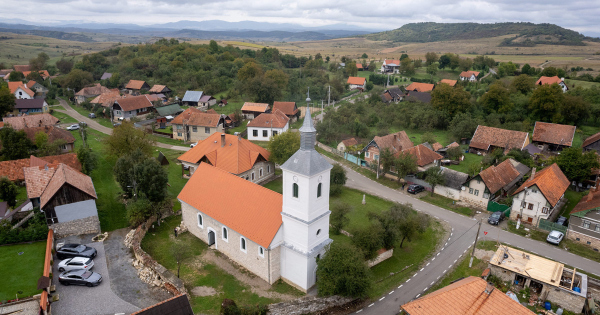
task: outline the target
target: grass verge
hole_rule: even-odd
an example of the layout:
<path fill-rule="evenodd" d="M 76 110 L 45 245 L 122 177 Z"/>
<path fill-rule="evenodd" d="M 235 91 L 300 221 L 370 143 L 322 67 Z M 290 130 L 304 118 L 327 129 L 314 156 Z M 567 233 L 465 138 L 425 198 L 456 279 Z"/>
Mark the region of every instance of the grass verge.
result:
<path fill-rule="evenodd" d="M 17 297 L 22 298 L 31 296 L 39 293 L 42 291 L 37 289 L 37 284 L 38 278 L 43 274 L 43 269 L 46 246 L 46 241 L 33 242 L 35 243 L 14 245 L 0 246 L 0 276 L 2 284 L 0 287 L 0 301 L 12 300 Z M 20 251 L 24 253 L 19 255 Z"/>
<path fill-rule="evenodd" d="M 456 205 L 454 200 L 440 195 L 428 193 L 421 197 L 420 199 L 431 204 L 433 204 L 443 208 L 469 217 L 475 215 L 475 210 L 468 207 L 460 206 Z"/>

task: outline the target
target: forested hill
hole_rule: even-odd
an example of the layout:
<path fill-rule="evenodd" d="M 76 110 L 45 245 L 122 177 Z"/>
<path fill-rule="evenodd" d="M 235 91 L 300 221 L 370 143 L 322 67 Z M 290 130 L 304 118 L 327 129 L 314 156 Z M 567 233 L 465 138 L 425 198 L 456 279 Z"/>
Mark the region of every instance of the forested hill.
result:
<path fill-rule="evenodd" d="M 515 35 L 515 37 L 505 39 L 500 45 L 509 46 L 534 46 L 537 44 L 578 45 L 585 45 L 583 41 L 600 41 L 600 38 L 595 38 L 587 37 L 577 32 L 552 24 L 516 23 L 511 22 L 503 23 L 486 24 L 472 23 L 445 23 L 425 22 L 423 23 L 412 23 L 404 25 L 400 28 L 394 30 L 365 35 L 368 39 L 375 40 L 387 40 L 393 42 L 430 42 L 454 40 L 475 39 L 494 37 L 506 35 Z"/>

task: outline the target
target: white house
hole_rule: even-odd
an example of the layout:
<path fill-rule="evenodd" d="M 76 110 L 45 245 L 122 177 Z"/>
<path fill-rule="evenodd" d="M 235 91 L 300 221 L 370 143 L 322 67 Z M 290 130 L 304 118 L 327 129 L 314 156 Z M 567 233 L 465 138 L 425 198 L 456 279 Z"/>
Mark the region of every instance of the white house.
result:
<path fill-rule="evenodd" d="M 382 65 L 381 70 L 382 73 L 392 73 L 394 74 L 399 73 L 400 61 L 401 60 L 397 60 L 389 59 L 391 60 L 385 59 Z"/>
<path fill-rule="evenodd" d="M 568 180 L 556 163 L 555 163 L 537 173 L 533 169 L 530 178 L 513 193 L 513 202 L 511 210 L 510 218 L 514 220 L 521 219 L 522 222 L 532 224 L 537 226 L 540 219 L 548 219 L 559 203 L 563 198 L 566 191 L 570 184 Z"/>
<path fill-rule="evenodd" d="M 23 82 L 8 82 L 8 84 L 10 91 L 14 94 L 16 99 L 33 99 L 35 95 L 35 92 L 34 92 L 28 88 L 27 87 Z"/>
<path fill-rule="evenodd" d="M 480 72 L 474 71 L 463 71 L 459 76 L 460 80 L 463 81 L 475 82 L 479 79 L 476 78 L 479 76 Z"/>
<path fill-rule="evenodd" d="M 290 119 L 282 112 L 280 110 L 276 110 L 272 113 L 265 113 L 260 115 L 251 121 L 247 124 L 248 134 L 248 140 L 269 141 L 271 137 L 283 133 L 289 129 L 289 123 Z"/>
<path fill-rule="evenodd" d="M 271 284 L 280 279 L 305 292 L 316 284 L 316 275 L 317 259 L 325 253 L 325 247 L 333 241 L 329 237 L 329 186 L 331 165 L 314 149 L 316 141 L 316 129 L 308 118 L 300 129 L 301 137 L 300 149 L 281 166 L 283 178 L 283 191 L 282 195 L 205 163 L 201 163 L 178 197 L 182 205 L 182 220 L 189 231 L 212 247 L 264 280 Z M 310 118 L 310 109 L 306 113 Z"/>
<path fill-rule="evenodd" d="M 536 81 L 536 85 L 540 85 L 547 84 L 551 85 L 555 83 L 559 85 L 563 91 L 563 92 L 567 92 L 568 88 L 564 81 L 564 78 L 560 78 L 557 76 L 550 77 L 542 76 Z"/>
<path fill-rule="evenodd" d="M 349 88 L 350 90 L 354 89 L 358 89 L 365 90 L 366 88 L 366 78 L 358 77 L 349 77 L 347 81 L 347 84 L 349 84 Z"/>

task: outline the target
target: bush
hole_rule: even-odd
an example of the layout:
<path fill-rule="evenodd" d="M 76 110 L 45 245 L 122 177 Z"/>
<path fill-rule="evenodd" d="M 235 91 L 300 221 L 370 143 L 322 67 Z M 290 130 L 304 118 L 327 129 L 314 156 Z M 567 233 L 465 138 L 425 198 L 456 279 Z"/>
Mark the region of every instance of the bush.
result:
<path fill-rule="evenodd" d="M 126 213 L 128 221 L 132 227 L 138 226 L 148 219 L 152 214 L 152 204 L 147 199 L 143 198 L 139 198 L 138 200 L 131 203 L 127 206 L 127 211 Z"/>
<path fill-rule="evenodd" d="M 34 217 L 29 220 L 22 226 L 16 229 L 12 229 L 11 223 L 6 220 L 0 221 L 0 245 L 41 240 L 46 239 L 48 231 L 45 215 L 42 211 L 41 213 L 37 207 L 33 211 L 37 212 Z"/>
<path fill-rule="evenodd" d="M 358 228 L 352 231 L 352 242 L 357 248 L 361 250 L 365 260 L 369 260 L 377 257 L 377 251 L 382 248 L 383 244 L 382 240 L 383 232 L 381 225 L 376 223 L 366 227 Z"/>
<path fill-rule="evenodd" d="M 335 184 L 331 184 L 330 189 L 330 194 L 329 192 L 330 197 L 333 197 L 338 196 L 342 193 L 343 189 L 343 185 Z"/>
<path fill-rule="evenodd" d="M 333 242 L 328 248 L 323 258 L 317 260 L 317 277 L 318 295 L 325 296 L 337 295 L 353 297 L 365 297 L 372 283 L 370 270 L 367 265 L 360 251 L 350 244 L 345 243 Z"/>
<path fill-rule="evenodd" d="M 336 201 L 331 208 L 330 222 L 331 228 L 331 232 L 334 234 L 339 235 L 342 229 L 349 223 L 349 219 L 347 216 L 348 213 L 352 211 L 352 207 L 347 203 L 340 201 Z"/>
<path fill-rule="evenodd" d="M 336 163 L 331 170 L 330 175 L 330 182 L 333 187 L 333 184 L 341 185 L 345 185 L 347 178 L 346 174 L 346 170 L 340 165 Z"/>

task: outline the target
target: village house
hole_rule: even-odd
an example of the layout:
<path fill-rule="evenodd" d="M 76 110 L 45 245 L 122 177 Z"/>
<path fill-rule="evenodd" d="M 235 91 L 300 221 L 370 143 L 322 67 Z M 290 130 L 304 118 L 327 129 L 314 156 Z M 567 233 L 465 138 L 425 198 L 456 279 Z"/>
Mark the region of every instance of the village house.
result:
<path fill-rule="evenodd" d="M 30 65 L 13 65 L 14 72 L 15 71 L 17 71 L 22 73 L 30 71 Z"/>
<path fill-rule="evenodd" d="M 290 123 L 297 121 L 300 114 L 300 112 L 295 102 L 286 102 L 276 101 L 273 103 L 273 107 L 272 111 L 275 112 L 276 110 L 280 110 L 283 113 L 290 119 Z"/>
<path fill-rule="evenodd" d="M 521 150 L 529 144 L 529 136 L 527 132 L 516 131 L 478 125 L 478 126 L 469 144 L 469 151 L 472 153 L 488 154 L 497 148 L 501 148 L 506 155 L 511 149 L 517 149 Z"/>
<path fill-rule="evenodd" d="M 467 314 L 474 315 L 534 315 L 536 314 L 517 302 L 485 280 L 478 277 L 470 276 L 453 282 L 447 286 L 400 306 L 405 313 L 400 314 L 415 315 L 463 315 Z"/>
<path fill-rule="evenodd" d="M 481 72 L 473 71 L 464 71 L 460 73 L 459 77 L 461 81 L 463 81 L 476 82 L 480 73 Z"/>
<path fill-rule="evenodd" d="M 488 206 L 489 201 L 501 196 L 507 196 L 509 192 L 514 189 L 523 176 L 528 173 L 530 169 L 525 165 L 518 162 L 512 159 L 508 159 L 495 166 L 490 166 L 464 183 L 464 188 L 460 194 L 460 200 L 465 202 L 475 207 L 486 210 Z"/>
<path fill-rule="evenodd" d="M 418 171 L 421 172 L 426 170 L 431 167 L 438 166 L 440 161 L 443 157 L 439 154 L 434 151 L 423 144 L 419 144 L 419 145 L 407 148 L 400 151 L 405 154 L 409 154 L 413 156 L 415 160 L 418 167 Z M 398 156 L 399 152 L 394 155 Z"/>
<path fill-rule="evenodd" d="M 316 131 L 310 119 L 306 119 L 300 129 L 301 137 L 300 149 L 281 166 L 283 179 L 283 195 L 212 166 L 207 163 L 202 163 L 178 196 L 182 209 L 182 219 L 189 232 L 255 275 L 271 284 L 281 279 L 305 293 L 316 284 L 317 261 L 325 252 L 327 247 L 332 241 L 329 237 L 329 189 L 331 164 L 314 149 L 316 141 Z M 228 192 L 228 198 L 222 198 L 223 190 Z M 307 117 L 311 112 L 307 107 Z"/>
<path fill-rule="evenodd" d="M 600 132 L 597 133 L 585 139 L 582 145 L 583 150 L 584 152 L 591 151 L 595 151 L 599 153 L 600 153 Z"/>
<path fill-rule="evenodd" d="M 468 174 L 453 170 L 445 167 L 441 167 L 441 172 L 444 178 L 444 184 L 435 186 L 434 193 L 454 200 L 460 200 L 460 194 L 463 188 L 463 184 L 467 181 L 469 176 Z"/>
<path fill-rule="evenodd" d="M 379 159 L 381 152 L 385 149 L 389 149 L 394 155 L 403 150 L 410 148 L 414 146 L 412 142 L 409 138 L 405 131 L 401 131 L 396 133 L 387 135 L 382 137 L 376 136 L 361 150 L 365 153 L 365 160 L 369 163 L 377 163 Z"/>
<path fill-rule="evenodd" d="M 270 111 L 269 104 L 263 103 L 257 103 L 245 102 L 241 109 L 243 115 L 245 119 L 250 120 L 254 119 L 260 115 L 264 113 L 269 113 Z"/>
<path fill-rule="evenodd" d="M 30 115 L 26 115 L 14 117 L 4 117 L 3 122 L 5 127 L 9 125 L 16 130 L 22 130 L 28 127 L 35 127 L 54 126 L 59 123 L 59 119 L 47 113 L 41 113 L 43 114 Z"/>
<path fill-rule="evenodd" d="M 182 100 L 182 105 L 185 106 L 195 106 L 195 107 L 199 106 L 199 101 L 203 94 L 203 91 L 186 91 Z"/>
<path fill-rule="evenodd" d="M 163 117 L 167 119 L 169 121 L 173 120 L 176 116 L 183 112 L 183 109 L 177 104 L 172 104 L 164 106 L 156 107 L 155 108 L 159 117 Z"/>
<path fill-rule="evenodd" d="M 39 132 L 44 133 L 48 136 L 48 143 L 51 144 L 57 141 L 61 141 L 60 145 L 61 153 L 65 153 L 74 151 L 74 143 L 76 139 L 74 137 L 69 131 L 53 126 L 45 126 L 41 127 L 28 127 L 23 129 L 29 139 L 35 144 L 36 140 L 36 136 Z"/>
<path fill-rule="evenodd" d="M 405 88 L 407 92 L 411 91 L 420 92 L 431 92 L 434 88 L 435 87 L 434 84 L 422 83 L 417 82 L 413 82 Z"/>
<path fill-rule="evenodd" d="M 597 186 L 596 186 L 589 190 L 588 195 L 583 197 L 570 213 L 568 231 L 566 237 L 576 242 L 588 245 L 592 249 L 596 251 L 600 250 L 600 193 Z"/>
<path fill-rule="evenodd" d="M 168 97 L 172 91 L 173 90 L 169 89 L 166 85 L 162 85 L 154 84 L 150 90 L 149 88 L 148 92 L 151 94 L 162 94 L 166 97 Z"/>
<path fill-rule="evenodd" d="M 51 76 L 47 70 L 39 70 L 34 72 L 37 72 L 43 80 L 45 80 Z M 23 74 L 26 78 L 30 75 L 33 71 L 24 71 Z"/>
<path fill-rule="evenodd" d="M 381 72 L 384 73 L 390 73 L 395 74 L 399 73 L 400 61 L 400 60 L 389 59 L 384 59 L 384 61 L 381 68 Z"/>
<path fill-rule="evenodd" d="M 107 80 L 111 79 L 113 75 L 112 73 L 104 72 L 100 79 L 101 80 Z"/>
<path fill-rule="evenodd" d="M 439 81 L 438 84 L 447 84 L 452 87 L 454 87 L 456 85 L 457 81 L 458 80 L 443 79 Z"/>
<path fill-rule="evenodd" d="M 346 152 L 351 147 L 357 146 L 359 144 L 357 140 L 354 138 L 350 138 L 348 139 L 342 140 L 337 146 L 337 150 L 340 152 Z"/>
<path fill-rule="evenodd" d="M 537 226 L 541 219 L 548 219 L 556 209 L 560 209 L 564 204 L 564 194 L 569 187 L 570 183 L 557 164 L 555 163 L 536 173 L 535 169 L 533 169 L 529 179 L 524 183 L 512 194 L 513 198 L 513 202 L 511 208 L 510 219 L 515 220 L 519 219 L 523 222 Z"/>
<path fill-rule="evenodd" d="M 142 90 L 149 91 L 150 87 L 145 81 L 139 80 L 131 80 L 126 84 L 125 89 L 130 94 L 135 95 L 139 94 Z"/>
<path fill-rule="evenodd" d="M 0 161 L 0 177 L 6 177 L 10 180 L 20 185 L 25 179 L 23 171 L 24 168 L 49 164 L 58 164 L 60 163 L 65 164 L 78 171 L 81 171 L 81 165 L 75 153 L 69 153 L 65 154 L 57 155 L 54 156 L 36 157 L 32 155 L 28 158 L 15 160 Z"/>
<path fill-rule="evenodd" d="M 543 151 L 547 151 L 556 152 L 561 150 L 566 147 L 571 147 L 574 137 L 576 129 L 576 126 L 556 124 L 552 123 L 540 122 L 539 121 L 535 123 L 532 139 L 532 142 Z"/>
<path fill-rule="evenodd" d="M 349 84 L 349 88 L 350 90 L 357 89 L 364 91 L 366 88 L 366 78 L 358 77 L 349 77 L 347 81 L 347 84 Z"/>
<path fill-rule="evenodd" d="M 269 141 L 272 137 L 282 133 L 289 129 L 289 123 L 290 119 L 283 113 L 279 110 L 276 110 L 271 113 L 262 114 L 248 123 L 247 125 L 248 135 L 248 140 L 265 141 Z"/>
<path fill-rule="evenodd" d="M 15 114 L 27 114 L 48 113 L 49 109 L 47 102 L 43 99 L 16 99 L 14 109 Z"/>
<path fill-rule="evenodd" d="M 35 96 L 35 92 L 34 92 L 28 88 L 27 87 L 23 82 L 8 82 L 8 86 L 12 94 L 14 94 L 16 99 L 33 99 Z"/>
<path fill-rule="evenodd" d="M 563 92 L 567 92 L 568 88 L 564 81 L 564 78 L 560 78 L 557 76 L 549 77 L 545 76 L 541 76 L 536 82 L 536 85 L 540 85 L 549 84 L 547 85 L 558 84 L 561 88 Z"/>
<path fill-rule="evenodd" d="M 387 90 L 385 90 L 381 96 L 381 98 L 384 103 L 397 102 L 401 101 L 403 98 L 405 94 L 400 88 L 390 88 Z"/>
<path fill-rule="evenodd" d="M 407 92 L 403 99 L 404 101 L 413 102 L 419 102 L 423 103 L 428 104 L 431 102 L 432 96 L 430 92 L 407 91 Z"/>
<path fill-rule="evenodd" d="M 39 83 L 33 80 L 30 80 L 26 85 L 27 89 L 28 88 L 35 93 L 33 98 L 40 99 L 45 99 L 47 94 L 49 90 L 46 87 Z"/>
<path fill-rule="evenodd" d="M 112 91 L 106 87 L 103 86 L 98 83 L 97 82 L 94 86 L 86 87 L 83 88 L 75 94 L 75 100 L 77 104 L 80 104 L 84 102 L 88 99 L 90 98 L 94 98 L 104 93 L 107 93 Z"/>
<path fill-rule="evenodd" d="M 503 281 L 513 284 L 515 292 L 519 292 L 521 289 L 528 288 L 530 293 L 534 300 L 540 299 L 543 301 L 549 301 L 560 306 L 565 310 L 579 314 L 582 312 L 588 293 L 588 279 L 587 275 L 567 268 L 561 263 L 557 262 L 501 244 L 489 262 L 490 274 L 501 279 Z"/>
<path fill-rule="evenodd" d="M 121 95 L 120 91 L 117 89 L 110 89 L 110 90 L 99 95 L 92 100 L 91 99 L 90 104 L 94 104 L 94 105 L 98 104 L 104 107 L 111 108 L 115 101 L 125 98 L 132 96 L 129 94 L 125 94 Z"/>
<path fill-rule="evenodd" d="M 182 164 L 182 172 L 185 177 L 185 171 L 188 170 L 189 177 L 193 175 L 195 171 L 201 163 L 207 163 L 215 167 L 255 183 L 260 183 L 273 177 L 275 173 L 275 167 L 274 163 L 269 161 L 270 154 L 267 150 L 252 142 L 235 135 L 215 133 L 203 141 L 199 142 L 196 146 L 177 158 Z"/>
<path fill-rule="evenodd" d="M 448 158 L 448 154 L 447 151 L 452 148 L 456 147 L 460 147 L 460 146 L 457 142 L 453 142 L 445 147 L 442 147 L 438 148 L 438 147 L 434 145 L 436 144 L 432 145 L 432 147 L 437 153 L 441 154 L 444 158 Z"/>
<path fill-rule="evenodd" d="M 147 97 L 146 95 L 139 95 L 115 100 L 112 106 L 113 114 L 114 119 L 123 120 L 129 119 L 132 117 L 136 117 L 150 113 L 154 106 Z"/>
<path fill-rule="evenodd" d="M 194 142 L 201 141 L 208 138 L 210 136 L 215 133 L 221 133 L 224 131 L 223 118 L 220 114 L 204 112 L 194 107 L 190 107 L 174 118 L 171 122 L 173 129 L 173 139 L 182 140 L 189 142 Z"/>
<path fill-rule="evenodd" d="M 202 95 L 198 102 L 199 106 L 202 107 L 210 108 L 210 106 L 212 106 L 216 105 L 216 100 L 214 97 L 204 94 L 206 95 Z"/>

